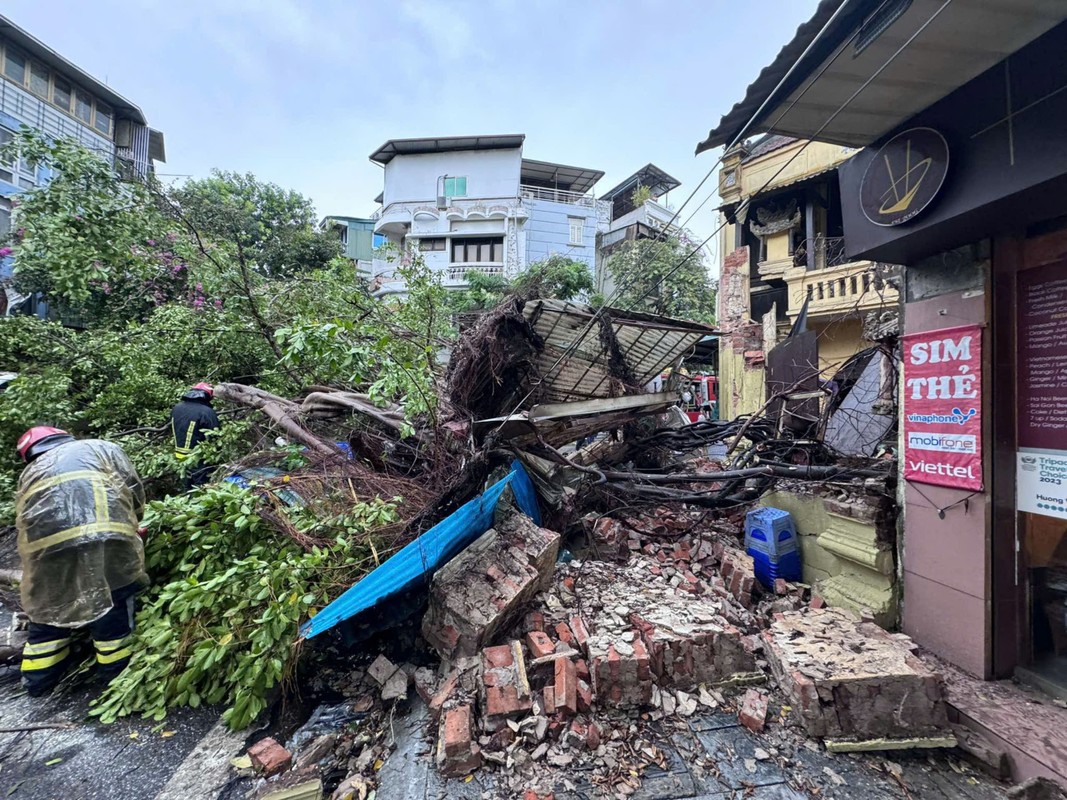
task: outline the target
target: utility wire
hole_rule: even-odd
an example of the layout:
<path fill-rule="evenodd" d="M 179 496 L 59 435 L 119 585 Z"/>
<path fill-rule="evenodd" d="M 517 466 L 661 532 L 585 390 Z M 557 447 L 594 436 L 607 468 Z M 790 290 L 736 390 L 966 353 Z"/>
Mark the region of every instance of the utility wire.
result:
<path fill-rule="evenodd" d="M 760 194 L 831 124 L 834 119 L 847 108 L 849 104 L 877 78 L 950 4 L 953 0 L 945 0 L 942 4 L 921 27 L 906 40 L 888 60 L 853 93 L 787 161 L 756 191 L 739 204 L 737 211 L 747 210 L 753 198 Z M 685 264 L 695 253 L 722 230 L 727 224 L 724 220 L 695 250 L 691 252 L 666 274 L 652 287 L 636 300 L 625 310 L 630 310 Z"/>
<path fill-rule="evenodd" d="M 728 151 L 741 141 L 755 123 L 762 111 L 824 35 L 848 4 L 847 1 L 835 12 L 749 120 L 726 147 L 698 185 L 668 223 L 667 228 L 671 225 L 685 206 L 718 167 Z M 597 310 L 572 342 L 568 345 L 546 373 L 546 377 L 558 369 L 565 359 L 571 356 L 586 338 L 606 309 L 621 293 L 627 285 L 622 285 L 615 290 L 601 308 Z M 872 81 L 928 26 L 951 0 L 946 0 L 945 4 L 855 93 L 826 121 L 816 134 L 821 133 L 833 120 Z M 667 278 L 674 274 L 721 231 L 724 223 L 702 241 L 652 287 L 638 298 L 625 310 L 630 310 L 659 286 Z M 792 110 L 817 79 L 840 55 L 857 34 L 840 46 L 831 58 L 803 89 L 784 111 L 770 124 L 771 128 Z M 758 195 L 812 142 L 810 138 L 795 155 L 752 196 Z M 532 394 L 535 388 L 531 388 L 515 405 L 505 418 L 512 416 Z M 709 194 L 693 214 L 701 208 L 713 194 Z M 879 9 L 888 1 L 882 0 Z M 543 375 L 538 385 L 546 379 Z"/>

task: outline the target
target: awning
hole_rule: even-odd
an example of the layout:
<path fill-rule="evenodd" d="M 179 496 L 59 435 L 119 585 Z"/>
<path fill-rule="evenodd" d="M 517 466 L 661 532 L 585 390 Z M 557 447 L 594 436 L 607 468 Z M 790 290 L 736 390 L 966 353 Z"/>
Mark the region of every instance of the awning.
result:
<path fill-rule="evenodd" d="M 768 132 L 859 147 L 873 143 L 905 121 L 968 82 L 1067 18 L 1067 4 L 1060 0 L 985 0 L 977 2 L 934 0 L 901 0 L 878 4 L 865 0 L 822 0 L 812 17 L 750 86 L 745 95 L 697 147 L 698 153 L 733 141 L 738 135 Z M 745 124 L 759 112 L 751 128 L 745 132 Z"/>
<path fill-rule="evenodd" d="M 597 311 L 588 305 L 556 300 L 529 301 L 522 312 L 545 345 L 535 358 L 535 368 L 544 397 L 558 403 L 607 396 L 612 382 L 611 362 L 616 357 L 603 342 L 595 320 L 589 325 Z M 618 357 L 638 386 L 644 386 L 715 330 L 703 324 L 607 308 L 604 317 L 609 320 L 617 345 Z"/>
<path fill-rule="evenodd" d="M 586 168 L 528 159 L 522 159 L 521 165 L 520 184 L 553 188 L 585 194 L 603 177 L 605 172 Z"/>

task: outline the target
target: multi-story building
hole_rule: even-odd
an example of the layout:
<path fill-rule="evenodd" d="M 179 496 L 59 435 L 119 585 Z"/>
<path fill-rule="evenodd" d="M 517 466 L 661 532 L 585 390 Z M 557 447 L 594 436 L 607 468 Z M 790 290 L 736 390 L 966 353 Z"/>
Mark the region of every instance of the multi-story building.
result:
<path fill-rule="evenodd" d="M 384 168 L 384 184 L 373 230 L 388 242 L 405 247 L 417 247 L 428 266 L 440 272 L 447 288 L 466 287 L 468 271 L 507 277 L 515 276 L 531 264 L 556 253 L 587 264 L 592 275 L 595 269 L 597 232 L 606 226 L 611 205 L 596 200 L 591 190 L 604 173 L 597 170 L 523 158 L 524 135 L 468 136 L 389 140 L 371 155 L 371 160 Z M 373 271 L 382 293 L 402 293 L 404 288 L 391 263 L 376 258 Z"/>
<path fill-rule="evenodd" d="M 651 163 L 646 165 L 600 197 L 601 201 L 610 203 L 609 223 L 599 239 L 596 287 L 600 294 L 608 296 L 614 291 L 615 286 L 610 274 L 604 267 L 607 258 L 624 243 L 681 231 L 676 224 L 675 213 L 659 201 L 681 183 Z"/>
<path fill-rule="evenodd" d="M 897 308 L 900 296 L 892 282 L 893 268 L 867 260 L 849 258 L 844 249 L 841 202 L 837 178 L 837 167 L 855 153 L 851 148 L 771 134 L 755 142 L 738 145 L 724 155 L 718 184 L 725 224 L 722 231 L 719 324 L 723 332 L 720 357 L 721 405 L 724 419 L 760 410 L 766 399 L 764 376 L 765 355 L 778 340 L 779 327 L 783 336 L 806 308 L 806 327 L 816 332 L 818 364 L 822 378 L 831 378 L 836 367 L 871 344 L 863 338 L 863 319 L 869 313 Z"/>
<path fill-rule="evenodd" d="M 375 223 L 373 219 L 334 215 L 323 218 L 319 225 L 320 230 L 333 233 L 339 239 L 344 256 L 353 261 L 361 274 L 368 278 L 372 277 L 374 250 L 383 245 L 385 241 L 384 235 L 374 232 Z"/>
<path fill-rule="evenodd" d="M 0 145 L 10 140 L 16 131 L 26 126 L 50 137 L 75 140 L 113 163 L 126 174 L 145 176 L 152 170 L 154 161 L 166 161 L 163 134 L 148 127 L 145 116 L 138 107 L 6 18 L 0 15 Z M 49 176 L 47 169 L 20 159 L 0 164 L 0 240 L 8 235 L 10 227 L 11 201 L 18 193 L 47 181 Z M 10 258 L 0 260 L 0 278 L 9 277 L 11 270 Z"/>

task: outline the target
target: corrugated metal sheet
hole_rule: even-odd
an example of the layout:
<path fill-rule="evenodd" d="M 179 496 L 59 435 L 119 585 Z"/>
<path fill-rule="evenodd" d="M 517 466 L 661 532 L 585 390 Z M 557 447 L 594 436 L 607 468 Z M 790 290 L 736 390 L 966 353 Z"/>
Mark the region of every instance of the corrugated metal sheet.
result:
<path fill-rule="evenodd" d="M 464 549 L 491 526 L 497 505 L 505 488 L 512 486 L 517 505 L 538 524 L 542 521 L 529 476 L 517 460 L 507 476 L 467 503 L 396 553 L 301 626 L 300 633 L 302 638 L 311 638 L 421 583 L 428 583 L 434 572 Z"/>
<path fill-rule="evenodd" d="M 608 343 L 603 342 L 602 327 L 609 320 L 623 364 L 638 386 L 644 386 L 715 330 L 703 324 L 607 308 L 602 318 L 593 322 L 596 310 L 587 305 L 557 300 L 529 301 L 523 309 L 524 316 L 544 342 L 544 349 L 535 357 L 535 393 L 539 402 L 565 402 L 611 396 L 611 364 L 613 356 Z"/>

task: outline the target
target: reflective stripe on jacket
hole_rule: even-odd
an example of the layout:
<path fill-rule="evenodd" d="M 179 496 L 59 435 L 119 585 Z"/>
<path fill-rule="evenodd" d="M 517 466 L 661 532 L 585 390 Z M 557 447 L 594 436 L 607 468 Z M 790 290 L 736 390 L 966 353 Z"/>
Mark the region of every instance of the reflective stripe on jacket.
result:
<path fill-rule="evenodd" d="M 37 458 L 23 470 L 16 495 L 17 542 L 24 573 L 21 589 L 23 607 L 33 622 L 71 628 L 91 622 L 107 613 L 112 606 L 111 591 L 133 584 L 145 584 L 143 545 L 137 533 L 145 500 L 143 488 L 134 468 L 120 446 L 99 440 L 76 440 L 60 445 Z"/>
<path fill-rule="evenodd" d="M 179 461 L 188 456 L 197 445 L 204 440 L 206 431 L 217 429 L 220 421 L 211 406 L 205 402 L 189 400 L 182 400 L 171 411 L 171 423 L 175 444 L 175 456 Z"/>

